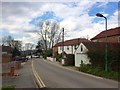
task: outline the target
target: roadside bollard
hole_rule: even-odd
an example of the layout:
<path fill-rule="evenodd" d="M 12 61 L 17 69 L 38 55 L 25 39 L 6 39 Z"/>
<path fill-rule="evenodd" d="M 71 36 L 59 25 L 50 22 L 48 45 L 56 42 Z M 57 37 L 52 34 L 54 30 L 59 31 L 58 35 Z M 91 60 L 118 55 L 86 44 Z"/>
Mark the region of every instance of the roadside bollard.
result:
<path fill-rule="evenodd" d="M 13 77 L 14 75 L 14 67 L 12 67 L 14 66 L 10 67 L 10 77 Z"/>
<path fill-rule="evenodd" d="M 16 69 L 20 69 L 21 65 L 20 61 L 19 63 L 18 61 L 16 64 Z"/>

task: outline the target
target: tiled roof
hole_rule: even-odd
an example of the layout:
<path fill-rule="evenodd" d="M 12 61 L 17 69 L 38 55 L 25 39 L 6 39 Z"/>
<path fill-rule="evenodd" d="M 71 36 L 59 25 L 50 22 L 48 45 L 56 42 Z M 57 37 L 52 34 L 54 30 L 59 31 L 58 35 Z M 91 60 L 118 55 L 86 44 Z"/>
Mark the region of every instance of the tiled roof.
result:
<path fill-rule="evenodd" d="M 120 27 L 116 27 L 118 28 L 113 28 L 106 31 L 103 31 L 91 39 L 92 40 L 101 38 L 105 38 L 107 34 L 107 37 L 116 36 L 116 35 L 120 35 Z"/>
<path fill-rule="evenodd" d="M 106 43 L 104 42 L 83 42 L 83 43 L 88 49 L 89 50 L 105 50 L 105 47 Z M 108 47 L 108 49 L 111 49 L 120 50 L 120 43 L 107 43 Z"/>
<path fill-rule="evenodd" d="M 76 38 L 78 39 L 73 39 L 64 41 L 64 46 L 73 45 L 77 45 L 81 43 L 82 42 L 90 42 L 90 40 L 83 38 Z M 54 47 L 61 46 L 63 45 L 63 42 L 60 42 L 56 44 L 55 43 Z"/>

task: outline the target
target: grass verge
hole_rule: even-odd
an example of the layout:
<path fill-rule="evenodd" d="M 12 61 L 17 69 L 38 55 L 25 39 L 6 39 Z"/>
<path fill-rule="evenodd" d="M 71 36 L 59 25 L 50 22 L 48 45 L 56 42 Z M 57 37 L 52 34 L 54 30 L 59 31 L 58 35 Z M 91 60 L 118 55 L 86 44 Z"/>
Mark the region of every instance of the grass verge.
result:
<path fill-rule="evenodd" d="M 5 85 L 7 86 L 3 86 L 2 89 L 3 90 L 15 90 L 15 85 Z"/>
<path fill-rule="evenodd" d="M 99 76 L 105 78 L 112 79 L 118 81 L 120 81 L 119 75 L 120 77 L 120 72 L 112 71 L 106 71 L 102 70 L 99 68 L 98 67 L 94 68 L 91 66 L 86 65 L 82 65 L 79 69 L 79 71 L 83 72 L 97 76 Z"/>

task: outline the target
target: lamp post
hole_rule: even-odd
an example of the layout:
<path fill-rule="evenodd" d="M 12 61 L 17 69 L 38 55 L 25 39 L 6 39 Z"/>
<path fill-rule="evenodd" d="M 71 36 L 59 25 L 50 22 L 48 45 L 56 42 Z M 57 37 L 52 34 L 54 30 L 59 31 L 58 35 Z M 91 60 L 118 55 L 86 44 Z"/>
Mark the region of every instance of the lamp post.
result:
<path fill-rule="evenodd" d="M 108 50 L 106 49 L 108 49 L 107 38 L 107 18 L 101 14 L 99 13 L 97 13 L 96 16 L 101 17 L 103 17 L 105 20 L 105 28 L 106 32 L 105 37 L 105 71 L 108 71 L 108 55 L 107 54 Z"/>
<path fill-rule="evenodd" d="M 62 28 L 62 64 L 64 64 L 64 28 Z"/>

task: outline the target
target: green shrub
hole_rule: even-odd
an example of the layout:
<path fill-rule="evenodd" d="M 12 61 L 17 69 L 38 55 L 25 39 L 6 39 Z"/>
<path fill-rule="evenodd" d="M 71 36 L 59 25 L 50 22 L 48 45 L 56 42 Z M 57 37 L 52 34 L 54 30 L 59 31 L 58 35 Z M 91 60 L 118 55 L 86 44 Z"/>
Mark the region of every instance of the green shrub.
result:
<path fill-rule="evenodd" d="M 15 85 L 6 85 L 8 86 L 4 86 L 3 85 L 2 90 L 15 90 Z"/>
<path fill-rule="evenodd" d="M 50 50 L 47 50 L 45 54 L 46 54 L 47 57 L 51 57 L 52 55 L 52 51 L 53 53 L 52 49 L 48 49 Z"/>
<path fill-rule="evenodd" d="M 51 57 L 52 55 L 52 51 L 53 53 L 52 49 L 48 49 L 50 50 L 45 51 L 43 55 L 43 58 L 46 59 L 47 57 Z"/>
<path fill-rule="evenodd" d="M 81 72 L 89 73 L 90 74 L 102 77 L 116 80 L 120 81 L 120 79 L 118 78 L 120 75 L 120 73 L 119 72 L 111 71 L 104 71 L 101 69 L 97 67 L 96 68 L 88 65 L 82 64 L 79 69 Z"/>
<path fill-rule="evenodd" d="M 55 59 L 56 57 L 56 61 L 60 61 L 60 58 L 62 58 L 62 54 L 57 54 L 59 55 L 56 55 Z"/>
<path fill-rule="evenodd" d="M 45 54 L 43 54 L 43 58 L 46 59 L 47 59 L 47 55 Z"/>
<path fill-rule="evenodd" d="M 105 68 L 105 60 L 106 62 L 105 57 L 106 53 L 105 52 L 105 48 L 101 49 L 99 49 L 89 50 L 87 53 L 87 54 L 90 59 L 90 61 L 93 67 L 98 67 L 99 66 L 103 71 Z M 109 44 L 108 46 L 107 58 L 108 70 L 112 71 L 110 70 L 115 71 L 119 72 L 118 71 L 118 69 L 120 64 L 119 59 L 120 61 L 120 54 L 119 56 L 120 50 L 119 46 L 117 50 L 112 47 L 111 48 Z"/>

